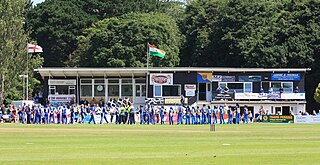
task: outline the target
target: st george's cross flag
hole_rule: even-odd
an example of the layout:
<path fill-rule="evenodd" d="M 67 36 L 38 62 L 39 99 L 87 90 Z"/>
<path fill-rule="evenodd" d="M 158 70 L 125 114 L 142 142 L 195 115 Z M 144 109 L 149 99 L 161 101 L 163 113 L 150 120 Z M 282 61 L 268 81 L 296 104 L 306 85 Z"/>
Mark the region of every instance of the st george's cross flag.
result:
<path fill-rule="evenodd" d="M 42 47 L 38 45 L 34 44 L 28 44 L 28 53 L 42 53 L 43 51 Z"/>

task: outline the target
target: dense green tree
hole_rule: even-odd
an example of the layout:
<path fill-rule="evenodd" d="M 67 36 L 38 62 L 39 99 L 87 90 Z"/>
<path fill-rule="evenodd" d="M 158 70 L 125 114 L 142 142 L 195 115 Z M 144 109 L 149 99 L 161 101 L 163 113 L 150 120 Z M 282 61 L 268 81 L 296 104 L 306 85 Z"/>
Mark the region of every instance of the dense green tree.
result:
<path fill-rule="evenodd" d="M 187 16 L 185 28 L 185 32 L 187 40 L 182 50 L 182 65 L 205 66 L 224 66 L 247 67 L 306 67 L 312 65 L 319 51 L 319 16 L 319 2 L 310 0 L 298 2 L 292 1 L 281 1 L 261 0 L 257 1 L 243 0 L 228 0 L 224 1 L 208 0 L 194 1 L 188 5 L 186 10 Z"/>
<path fill-rule="evenodd" d="M 27 63 L 25 62 L 27 58 L 27 35 L 24 30 L 24 29 L 26 2 L 25 0 L 2 0 L 0 3 L 0 60 L 0 103 L 2 103 L 9 93 L 15 93 L 21 100 L 22 87 L 21 78 L 19 78 L 19 75 L 25 75 Z M 36 56 L 28 59 L 34 59 L 38 61 Z M 30 65 L 30 71 L 34 68 Z M 29 62 L 32 63 L 32 61 Z M 39 67 L 39 65 L 36 66 Z"/>
<path fill-rule="evenodd" d="M 167 2 L 159 0 L 142 0 L 140 1 L 132 0 L 61 0 L 46 0 L 46 1 L 38 5 L 28 13 L 28 26 L 32 28 L 32 38 L 38 41 L 38 44 L 42 45 L 44 49 L 43 57 L 45 58 L 44 66 L 64 66 L 65 61 L 67 61 L 68 57 L 77 47 L 77 37 L 82 34 L 83 30 L 89 27 L 94 23 L 105 18 L 110 18 L 116 16 L 120 16 L 127 13 L 136 12 L 144 13 L 153 12 L 166 12 L 172 14 L 170 9 L 174 8 L 181 13 L 182 8 L 180 4 L 175 2 Z M 180 8 L 175 8 L 176 5 L 180 5 Z M 177 12 L 173 12 L 177 15 Z"/>
<path fill-rule="evenodd" d="M 92 28 L 85 29 L 85 35 L 79 37 L 79 44 L 78 48 L 71 57 L 69 65 L 72 66 L 88 66 L 111 67 L 139 67 L 146 66 L 147 62 L 146 54 L 147 48 L 147 42 L 156 45 L 157 47 L 166 51 L 166 55 L 164 59 L 162 59 L 155 57 L 150 60 L 150 66 L 175 66 L 179 64 L 179 50 L 181 43 L 181 38 L 178 27 L 175 22 L 171 17 L 164 14 L 156 13 L 147 13 L 143 14 L 135 13 L 131 13 L 122 16 L 105 19 L 94 24 Z"/>

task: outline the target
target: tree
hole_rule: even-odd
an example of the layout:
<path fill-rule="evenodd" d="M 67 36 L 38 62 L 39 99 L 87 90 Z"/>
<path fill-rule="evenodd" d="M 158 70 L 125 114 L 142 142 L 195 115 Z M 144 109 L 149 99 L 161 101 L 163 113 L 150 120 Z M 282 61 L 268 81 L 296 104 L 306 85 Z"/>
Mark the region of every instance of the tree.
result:
<path fill-rule="evenodd" d="M 77 47 L 77 37 L 82 34 L 83 30 L 90 27 L 93 23 L 103 19 L 118 16 L 129 13 L 136 12 L 142 13 L 157 12 L 169 12 L 167 9 L 173 8 L 181 14 L 181 8 L 173 7 L 180 4 L 176 2 L 166 2 L 159 0 L 141 0 L 139 1 L 133 0 L 62 0 L 46 0 L 46 1 L 38 5 L 28 13 L 28 26 L 32 28 L 32 32 L 31 37 L 39 42 L 37 43 L 43 46 L 44 50 L 46 50 L 43 54 L 45 66 L 64 66 L 69 56 Z"/>
<path fill-rule="evenodd" d="M 166 55 L 164 59 L 152 58 L 150 66 L 175 66 L 179 64 L 179 50 L 181 43 L 181 38 L 179 30 L 174 20 L 169 16 L 159 13 L 142 14 L 136 13 L 131 13 L 122 16 L 105 19 L 94 24 L 93 27 L 85 30 L 85 35 L 78 37 L 79 43 L 78 48 L 71 57 L 69 65 L 72 66 L 87 66 L 110 67 L 122 67 L 126 66 L 139 67 L 146 66 L 147 62 L 146 54 L 147 48 L 146 43 L 148 42 L 157 46 L 157 47 L 166 51 Z"/>
<path fill-rule="evenodd" d="M 24 18 L 25 0 L 2 0 L 0 3 L 0 39 L 0 92 L 0 103 L 2 103 L 8 92 L 14 90 L 17 85 L 17 81 L 14 80 L 19 79 L 19 75 L 24 73 L 22 73 L 27 64 L 20 61 L 25 61 L 26 57 L 27 48 L 27 36 L 23 29 Z"/>
<path fill-rule="evenodd" d="M 182 64 L 189 66 L 223 66 L 246 67 L 306 67 L 311 66 L 316 58 L 319 51 L 319 11 L 319 3 L 311 0 L 305 1 L 281 1 L 261 0 L 252 2 L 248 0 L 228 0 L 224 1 L 210 0 L 194 1 L 187 6 L 186 13 L 187 13 L 185 29 L 185 33 L 187 40 L 182 49 Z"/>

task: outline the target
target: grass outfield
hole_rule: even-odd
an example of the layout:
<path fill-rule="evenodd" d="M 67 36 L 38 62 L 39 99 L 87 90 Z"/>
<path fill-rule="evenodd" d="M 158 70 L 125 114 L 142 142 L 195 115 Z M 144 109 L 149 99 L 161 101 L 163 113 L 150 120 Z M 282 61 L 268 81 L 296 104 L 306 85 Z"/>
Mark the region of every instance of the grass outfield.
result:
<path fill-rule="evenodd" d="M 233 164 L 286 164 L 290 165 L 295 164 L 320 164 L 320 125 L 271 124 L 227 125 L 217 125 L 217 132 L 213 133 L 209 131 L 209 125 L 176 125 L 172 126 L 166 125 L 136 125 L 132 126 L 128 125 L 33 125 L 8 124 L 0 124 L 0 164 L 111 164 L 153 164 Z"/>

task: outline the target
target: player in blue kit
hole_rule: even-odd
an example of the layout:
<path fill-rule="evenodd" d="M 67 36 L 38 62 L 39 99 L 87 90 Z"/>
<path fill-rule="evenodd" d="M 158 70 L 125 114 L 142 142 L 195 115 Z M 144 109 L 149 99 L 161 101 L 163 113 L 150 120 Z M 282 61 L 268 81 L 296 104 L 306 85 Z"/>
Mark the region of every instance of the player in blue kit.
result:
<path fill-rule="evenodd" d="M 49 120 L 49 115 L 48 117 L 49 113 L 49 108 L 48 107 L 44 107 L 43 111 L 44 115 L 44 123 L 46 124 L 50 123 L 48 122 Z"/>
<path fill-rule="evenodd" d="M 220 120 L 220 124 L 225 124 L 224 119 L 224 109 L 222 105 L 220 105 L 219 110 L 220 114 L 219 112 Z"/>
<path fill-rule="evenodd" d="M 212 110 L 210 106 L 208 105 L 207 111 L 208 109 L 207 113 L 206 118 L 207 116 L 207 124 L 211 124 L 211 119 L 212 115 L 211 117 L 212 113 Z"/>
<path fill-rule="evenodd" d="M 191 111 L 190 106 L 187 106 L 186 109 L 186 113 L 185 111 L 186 116 L 186 120 L 185 124 L 188 125 L 190 125 L 191 113 Z"/>
<path fill-rule="evenodd" d="M 107 119 L 107 107 L 108 109 L 107 105 L 104 105 L 102 108 L 101 117 L 100 124 L 104 123 L 103 122 L 104 119 L 107 124 L 109 123 Z"/>
<path fill-rule="evenodd" d="M 151 105 L 150 112 L 150 120 L 153 125 L 155 124 L 155 110 L 153 105 Z"/>
<path fill-rule="evenodd" d="M 62 108 L 61 112 L 62 118 L 62 124 L 67 124 L 67 109 L 66 105 L 63 105 Z"/>
<path fill-rule="evenodd" d="M 230 105 L 227 111 L 228 117 L 228 124 L 232 124 L 232 119 L 233 119 L 231 107 Z"/>
<path fill-rule="evenodd" d="M 240 124 L 241 116 L 240 112 L 240 108 L 239 104 L 236 104 L 235 110 L 236 118 L 236 124 Z"/>
<path fill-rule="evenodd" d="M 96 124 L 95 121 L 94 117 L 95 113 L 95 108 L 93 104 L 90 108 L 89 106 L 90 114 L 90 118 L 88 124 L 92 123 L 91 122 L 91 121 L 95 124 Z"/>
<path fill-rule="evenodd" d="M 140 111 L 139 109 L 140 117 L 140 125 L 145 124 L 145 123 L 144 116 L 145 118 L 144 113 L 144 107 L 142 106 L 140 106 Z"/>
<path fill-rule="evenodd" d="M 174 124 L 173 117 L 174 111 L 172 107 L 170 107 L 169 112 L 169 125 L 173 125 Z"/>
<path fill-rule="evenodd" d="M 164 124 L 164 112 L 165 114 L 164 106 L 161 106 L 159 113 L 160 115 L 160 123 L 161 125 Z"/>
<path fill-rule="evenodd" d="M 244 114 L 243 112 L 244 119 L 244 123 L 248 124 L 248 109 L 246 105 L 244 107 Z"/>
<path fill-rule="evenodd" d="M 54 123 L 54 111 L 56 109 L 49 104 L 49 123 Z"/>
<path fill-rule="evenodd" d="M 199 106 L 197 106 L 196 111 L 196 124 L 200 124 L 201 120 L 200 116 L 201 114 L 201 112 Z"/>
<path fill-rule="evenodd" d="M 192 105 L 191 110 L 191 124 L 196 124 L 196 112 L 194 107 Z"/>
<path fill-rule="evenodd" d="M 177 121 L 177 125 L 182 124 L 183 124 L 182 119 L 183 115 L 182 117 L 183 113 L 182 111 L 183 111 L 181 106 L 178 106 L 178 114 Z"/>

